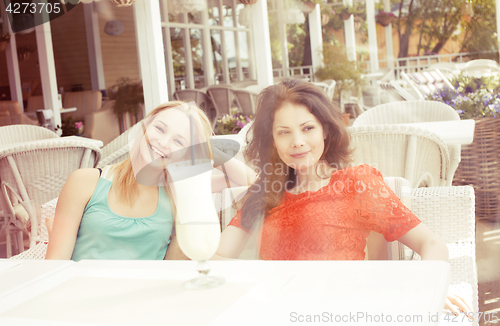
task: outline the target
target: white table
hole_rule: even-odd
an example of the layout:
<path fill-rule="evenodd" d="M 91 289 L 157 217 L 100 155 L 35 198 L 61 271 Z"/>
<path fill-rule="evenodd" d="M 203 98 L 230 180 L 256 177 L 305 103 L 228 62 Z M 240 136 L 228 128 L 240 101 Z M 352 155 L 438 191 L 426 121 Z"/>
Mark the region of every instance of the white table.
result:
<path fill-rule="evenodd" d="M 53 261 L 33 260 L 27 261 L 11 259 L 0 259 L 0 298 L 38 280 L 39 280 L 68 266 L 75 263 L 72 261 Z"/>
<path fill-rule="evenodd" d="M 358 321 L 350 324 L 361 325 L 385 325 L 379 320 L 383 314 L 395 319 L 399 316 L 421 316 L 422 321 L 396 324 L 401 325 L 436 325 L 430 317 L 442 311 L 448 286 L 450 270 L 448 263 L 440 261 L 213 261 L 211 274 L 226 277 L 226 283 L 221 287 L 199 291 L 189 291 L 182 289 L 181 284 L 196 275 L 195 269 L 196 263 L 189 261 L 79 261 L 55 272 L 0 298 L 0 325 L 9 325 L 198 325 L 294 325 L 307 316 L 319 315 L 323 318 L 345 318 L 354 314 Z M 374 321 L 370 323 L 367 314 L 371 315 Z"/>
<path fill-rule="evenodd" d="M 468 119 L 466 120 L 438 121 L 432 122 L 425 122 L 402 124 L 404 125 L 408 125 L 427 130 L 433 132 L 439 136 L 445 143 L 449 145 L 454 144 L 460 144 L 462 145 L 471 144 L 473 141 L 475 122 L 473 119 Z"/>

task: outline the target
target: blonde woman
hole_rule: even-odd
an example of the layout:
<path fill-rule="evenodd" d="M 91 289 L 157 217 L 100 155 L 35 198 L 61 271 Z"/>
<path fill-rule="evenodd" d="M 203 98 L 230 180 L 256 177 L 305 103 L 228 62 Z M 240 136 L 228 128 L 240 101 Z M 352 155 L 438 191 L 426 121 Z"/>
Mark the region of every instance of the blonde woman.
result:
<path fill-rule="evenodd" d="M 175 208 L 163 166 L 185 159 L 192 143 L 199 143 L 198 149 L 203 149 L 213 156 L 215 162 L 225 162 L 224 166 L 231 182 L 236 185 L 246 185 L 246 166 L 234 159 L 230 159 L 218 150 L 211 151 L 210 146 L 200 146 L 212 136 L 211 124 L 204 112 L 194 105 L 178 101 L 173 101 L 159 106 L 150 113 L 138 128 L 129 158 L 123 162 L 103 169 L 77 169 L 68 179 L 59 197 L 47 252 L 46 259 L 71 259 L 77 261 L 83 259 L 161 259 L 168 258 L 167 250 L 171 239 Z M 212 179 L 212 190 L 216 192 L 221 191 L 226 185 L 224 174 L 216 174 Z M 194 122 L 194 133 L 190 132 L 190 114 Z M 179 250 L 175 246 L 174 255 L 179 255 Z M 138 181 L 139 175 L 143 180 Z"/>

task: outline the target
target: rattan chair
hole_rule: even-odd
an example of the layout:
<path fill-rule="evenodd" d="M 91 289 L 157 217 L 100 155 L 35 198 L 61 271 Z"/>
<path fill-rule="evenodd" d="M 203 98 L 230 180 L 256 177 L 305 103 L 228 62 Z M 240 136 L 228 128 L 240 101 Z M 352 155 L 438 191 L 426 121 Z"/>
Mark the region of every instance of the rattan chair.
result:
<path fill-rule="evenodd" d="M 363 113 L 354 121 L 353 126 L 373 125 L 382 124 L 395 124 L 440 121 L 460 120 L 459 116 L 453 108 L 441 102 L 433 101 L 403 101 L 384 104 L 375 107 Z M 446 177 L 447 182 L 446 185 L 451 186 L 453 178 L 461 160 L 461 145 L 457 144 L 455 145 L 447 145 L 450 157 L 450 168 Z"/>
<path fill-rule="evenodd" d="M 60 138 L 57 134 L 48 129 L 36 126 L 21 124 L 17 125 L 8 125 L 0 128 L 0 146 L 5 145 L 41 139 Z M 10 233 L 10 240 L 17 248 L 23 243 L 23 235 L 22 231 Z M 1 194 L 0 197 L 0 229 L 1 231 L 5 223 L 5 219 L 7 210 L 7 206 L 3 201 Z M 15 210 L 17 217 L 21 219 L 28 214 L 21 205 L 16 205 Z"/>
<path fill-rule="evenodd" d="M 89 142 L 78 139 L 68 139 L 63 138 L 55 140 L 47 139 L 5 146 L 0 149 L 0 171 L 1 185 L 0 192 L 6 206 L 6 219 L 5 223 L 7 240 L 7 257 L 13 255 L 10 240 L 10 233 L 24 228 L 16 218 L 15 205 L 20 203 L 28 214 L 31 225 L 30 229 L 30 248 L 34 246 L 40 239 L 38 226 L 41 218 L 40 213 L 40 205 L 58 196 L 66 180 L 73 171 L 80 168 L 95 167 L 100 157 L 100 151 L 99 147 Z M 24 249 L 21 241 L 19 246 L 22 251 Z"/>
<path fill-rule="evenodd" d="M 242 112 L 246 115 L 255 115 L 256 105 L 256 104 L 258 93 L 244 89 L 232 89 L 232 92 L 236 99 L 237 99 L 238 105 Z"/>
<path fill-rule="evenodd" d="M 188 102 L 194 101 L 207 115 L 209 119 L 212 124 L 212 127 L 214 127 L 217 119 L 218 113 L 216 108 L 213 102 L 209 96 L 205 92 L 195 89 L 188 89 L 186 90 L 178 90 L 173 94 L 174 99 L 183 101 Z"/>
<path fill-rule="evenodd" d="M 211 99 L 214 105 L 217 110 L 217 113 L 219 117 L 230 113 L 232 107 L 235 100 L 235 98 L 232 92 L 232 87 L 229 85 L 214 85 L 207 88 L 207 93 Z"/>
<path fill-rule="evenodd" d="M 445 143 L 434 133 L 407 125 L 372 125 L 366 126 L 350 127 L 351 141 L 354 151 L 354 158 L 353 162 L 357 165 L 362 164 L 368 164 L 378 169 L 385 177 L 402 177 L 410 181 L 412 187 L 431 186 L 442 186 L 446 184 L 450 163 L 448 149 Z"/>
<path fill-rule="evenodd" d="M 475 199 L 474 190 L 469 186 L 454 186 L 452 187 L 436 187 L 412 189 L 412 212 L 432 231 L 447 244 L 451 269 L 450 288 L 472 302 L 474 312 L 478 313 L 478 283 L 476 262 L 475 217 Z M 406 259 L 421 259 L 417 254 L 407 251 Z M 478 320 L 474 318 L 476 326 Z"/>

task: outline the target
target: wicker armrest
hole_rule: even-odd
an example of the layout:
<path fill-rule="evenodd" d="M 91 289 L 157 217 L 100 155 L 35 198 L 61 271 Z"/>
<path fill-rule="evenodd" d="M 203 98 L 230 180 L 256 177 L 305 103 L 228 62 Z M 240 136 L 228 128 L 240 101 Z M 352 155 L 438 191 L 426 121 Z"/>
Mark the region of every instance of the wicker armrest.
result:
<path fill-rule="evenodd" d="M 474 212 L 475 202 L 474 189 L 468 185 L 458 187 L 437 187 L 412 189 L 412 210 L 426 226 L 446 242 L 449 252 L 449 259 L 451 266 L 451 277 L 450 286 L 453 290 L 467 298 L 472 298 L 473 307 L 474 311 L 478 312 L 478 283 L 475 250 L 475 216 Z"/>

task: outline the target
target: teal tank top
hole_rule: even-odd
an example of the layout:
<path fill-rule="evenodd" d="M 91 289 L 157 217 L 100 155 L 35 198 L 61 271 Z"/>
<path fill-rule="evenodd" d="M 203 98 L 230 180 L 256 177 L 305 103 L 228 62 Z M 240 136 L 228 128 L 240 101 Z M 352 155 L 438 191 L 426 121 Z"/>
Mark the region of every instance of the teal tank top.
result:
<path fill-rule="evenodd" d="M 108 195 L 112 181 L 106 178 L 104 171 L 101 176 L 94 192 L 84 211 L 78 232 L 73 254 L 71 259 L 77 261 L 85 259 L 130 260 L 160 260 L 164 258 L 169 243 L 173 225 L 173 217 L 170 199 L 164 190 L 158 187 L 159 194 L 158 204 L 155 213 L 147 217 L 135 218 L 118 215 L 111 210 L 108 203 Z"/>

